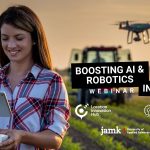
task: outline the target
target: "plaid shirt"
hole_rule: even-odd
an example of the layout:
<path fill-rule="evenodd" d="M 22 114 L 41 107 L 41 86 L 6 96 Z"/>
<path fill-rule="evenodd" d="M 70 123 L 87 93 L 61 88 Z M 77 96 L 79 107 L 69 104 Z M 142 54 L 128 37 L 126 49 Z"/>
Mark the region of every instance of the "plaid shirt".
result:
<path fill-rule="evenodd" d="M 0 69 L 0 91 L 5 92 L 10 105 L 13 116 L 11 119 L 12 121 L 12 125 L 6 125 L 14 129 L 23 130 L 31 132 L 38 132 L 43 130 L 48 129 L 56 133 L 62 137 L 64 137 L 65 133 L 69 126 L 68 120 L 70 115 L 70 109 L 68 101 L 68 97 L 65 86 L 63 82 L 61 77 L 56 73 L 47 69 L 43 68 L 36 64 L 32 68 L 31 70 L 26 76 L 15 88 L 14 91 L 11 90 L 9 81 L 5 73 L 9 66 L 9 64 Z M 20 144 L 18 147 L 18 150 L 33 150 L 38 149 L 33 146 L 24 144 Z M 0 122 L 4 122 L 1 117 Z"/>

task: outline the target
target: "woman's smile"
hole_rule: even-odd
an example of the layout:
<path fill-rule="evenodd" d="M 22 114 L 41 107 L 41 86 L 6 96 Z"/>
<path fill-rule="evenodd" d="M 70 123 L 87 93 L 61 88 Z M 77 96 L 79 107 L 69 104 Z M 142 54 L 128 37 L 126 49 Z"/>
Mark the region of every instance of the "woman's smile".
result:
<path fill-rule="evenodd" d="M 17 56 L 17 54 L 22 50 L 8 50 L 8 52 L 9 52 L 11 56 Z"/>

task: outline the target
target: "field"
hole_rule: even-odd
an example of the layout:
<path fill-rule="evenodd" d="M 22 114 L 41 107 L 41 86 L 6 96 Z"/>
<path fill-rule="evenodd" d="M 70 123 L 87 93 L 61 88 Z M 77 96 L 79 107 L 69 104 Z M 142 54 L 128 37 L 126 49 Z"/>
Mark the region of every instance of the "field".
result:
<path fill-rule="evenodd" d="M 69 96 L 71 107 L 71 112 L 72 114 L 70 120 L 70 127 L 65 137 L 62 145 L 61 150 L 150 150 L 150 132 L 150 121 L 150 117 L 148 117 L 144 114 L 144 110 L 145 106 L 150 104 L 150 97 L 140 97 L 136 95 L 132 96 L 131 100 L 126 101 L 126 104 L 117 106 L 115 104 L 111 105 L 107 104 L 109 100 L 103 100 L 105 101 L 100 100 L 96 101 L 95 105 L 107 105 L 108 107 L 111 111 L 111 113 L 102 113 L 98 116 L 91 116 L 91 112 L 81 120 L 75 113 L 75 106 L 78 106 L 76 96 L 70 95 Z M 113 128 L 113 129 L 118 127 L 122 130 L 121 134 L 109 134 L 101 135 L 102 131 L 102 127 L 105 128 Z M 143 131 L 148 133 L 142 133 L 137 132 L 134 134 L 127 134 L 127 129 L 129 129 L 129 131 Z M 72 91 L 71 87 L 69 82 L 66 82 L 67 88 L 69 93 L 73 92 Z M 88 112 L 90 112 L 90 106 L 87 107 Z M 134 129 L 135 130 L 130 130 L 130 129 Z"/>

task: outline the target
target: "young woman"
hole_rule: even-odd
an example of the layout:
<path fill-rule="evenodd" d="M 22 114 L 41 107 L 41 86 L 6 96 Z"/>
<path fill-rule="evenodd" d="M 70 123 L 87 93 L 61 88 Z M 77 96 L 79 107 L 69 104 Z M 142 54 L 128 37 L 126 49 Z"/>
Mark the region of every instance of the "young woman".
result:
<path fill-rule="evenodd" d="M 23 150 L 48 149 L 57 149 L 60 147 L 63 138 L 69 126 L 68 121 L 70 112 L 67 93 L 66 89 L 61 77 L 56 73 L 52 70 L 52 66 L 51 59 L 45 35 L 41 24 L 37 16 L 30 8 L 20 5 L 22 6 L 14 6 L 10 7 L 1 14 L 0 19 L 0 36 L 1 40 L 0 45 L 0 63 L 2 68 L 0 70 L 0 92 L 5 92 L 11 108 L 12 114 L 11 120 L 8 125 L 7 124 L 8 129 L 0 129 L 0 134 L 5 134 L 9 136 L 8 140 L 0 143 L 0 149 L 14 149 Z M 0 122 L 5 122 L 1 118 Z"/>

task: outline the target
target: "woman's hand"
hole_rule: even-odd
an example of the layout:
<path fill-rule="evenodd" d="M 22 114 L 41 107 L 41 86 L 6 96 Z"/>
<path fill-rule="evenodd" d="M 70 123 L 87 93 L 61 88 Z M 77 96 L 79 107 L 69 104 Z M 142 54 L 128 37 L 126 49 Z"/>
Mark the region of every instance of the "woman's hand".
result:
<path fill-rule="evenodd" d="M 44 149 L 59 149 L 62 142 L 62 138 L 60 136 L 53 132 L 49 130 L 46 130 L 39 132 L 34 133 L 21 130 L 17 130 L 13 129 L 14 130 L 6 129 L 0 129 L 0 134 L 5 134 L 9 136 L 9 138 L 1 143 L 0 144 L 0 150 L 16 150 L 18 145 L 22 143 L 23 144 L 33 145 L 34 147 L 38 147 Z"/>
<path fill-rule="evenodd" d="M 4 134 L 8 135 L 9 138 L 5 141 L 4 140 L 1 144 L 0 142 L 0 150 L 16 150 L 17 146 L 21 143 L 22 136 L 24 131 L 20 130 L 16 130 L 4 129 L 0 129 L 0 134 Z"/>

